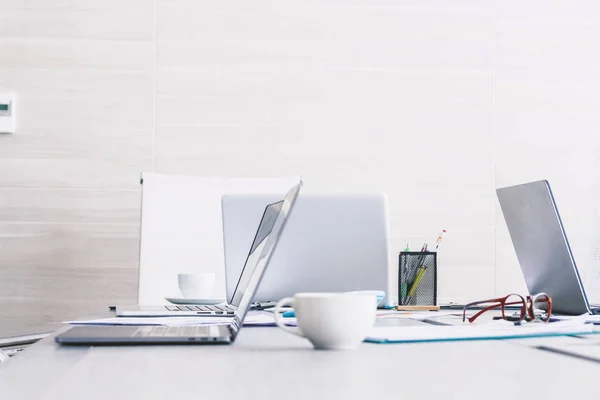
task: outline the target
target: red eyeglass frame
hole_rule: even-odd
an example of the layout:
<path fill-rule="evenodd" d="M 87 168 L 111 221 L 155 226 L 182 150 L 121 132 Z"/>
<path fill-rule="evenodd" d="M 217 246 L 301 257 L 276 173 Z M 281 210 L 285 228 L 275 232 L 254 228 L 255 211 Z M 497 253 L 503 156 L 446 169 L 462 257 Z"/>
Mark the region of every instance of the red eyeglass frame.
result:
<path fill-rule="evenodd" d="M 547 314 L 543 322 L 547 323 L 550 318 L 552 307 L 552 299 L 545 293 L 539 293 L 533 296 L 526 296 L 525 298 L 518 294 L 512 293 L 504 297 L 473 302 L 465 305 L 463 309 L 463 323 L 466 318 L 466 310 L 470 307 L 487 303 L 496 303 L 482 309 L 474 315 L 467 319 L 471 323 L 482 314 L 492 309 L 501 307 L 502 318 L 506 320 L 505 311 L 505 307 L 508 306 L 522 304 L 520 308 L 520 316 L 519 320 L 523 321 L 528 314 L 533 321 L 536 317 L 534 311 L 534 304 L 540 302 L 547 304 Z M 506 302 L 512 296 L 518 296 L 522 301 L 516 301 Z"/>

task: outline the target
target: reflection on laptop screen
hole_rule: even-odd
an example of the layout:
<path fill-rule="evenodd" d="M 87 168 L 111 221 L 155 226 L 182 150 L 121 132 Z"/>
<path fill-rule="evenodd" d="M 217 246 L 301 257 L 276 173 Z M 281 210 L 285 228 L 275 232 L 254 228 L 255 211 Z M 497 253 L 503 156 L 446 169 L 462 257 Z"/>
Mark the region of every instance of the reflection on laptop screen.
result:
<path fill-rule="evenodd" d="M 272 231 L 282 206 L 283 200 L 276 203 L 268 205 L 265 210 L 244 266 L 234 292 L 233 297 L 230 302 L 232 305 L 239 306 L 244 292 L 248 289 L 248 285 L 251 278 L 257 265 L 262 252 Z"/>

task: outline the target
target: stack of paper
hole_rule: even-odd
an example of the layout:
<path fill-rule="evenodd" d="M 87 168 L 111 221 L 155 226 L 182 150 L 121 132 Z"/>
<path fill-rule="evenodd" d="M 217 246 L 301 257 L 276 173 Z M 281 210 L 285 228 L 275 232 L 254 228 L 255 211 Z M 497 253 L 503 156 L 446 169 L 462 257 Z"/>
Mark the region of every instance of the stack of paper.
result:
<path fill-rule="evenodd" d="M 576 335 L 593 333 L 593 325 L 584 323 L 580 321 L 568 321 L 545 324 L 539 323 L 526 323 L 518 326 L 510 322 L 500 320 L 488 324 L 478 325 L 438 326 L 375 327 L 365 341 L 376 343 L 408 343 L 442 341 L 509 339 L 552 336 Z"/>

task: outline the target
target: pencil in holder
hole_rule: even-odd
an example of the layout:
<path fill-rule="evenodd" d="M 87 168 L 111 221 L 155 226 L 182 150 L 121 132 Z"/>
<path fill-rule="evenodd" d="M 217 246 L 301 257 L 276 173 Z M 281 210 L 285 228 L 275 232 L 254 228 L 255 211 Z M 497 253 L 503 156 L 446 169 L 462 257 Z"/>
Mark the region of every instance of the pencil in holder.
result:
<path fill-rule="evenodd" d="M 437 252 L 424 252 L 401 252 L 399 258 L 399 272 L 398 301 L 399 305 L 437 305 Z"/>

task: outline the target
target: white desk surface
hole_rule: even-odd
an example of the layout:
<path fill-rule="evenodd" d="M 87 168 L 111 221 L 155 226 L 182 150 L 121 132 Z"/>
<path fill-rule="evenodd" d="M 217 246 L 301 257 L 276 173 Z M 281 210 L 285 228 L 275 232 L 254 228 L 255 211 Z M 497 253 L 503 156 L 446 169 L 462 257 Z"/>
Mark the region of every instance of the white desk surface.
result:
<path fill-rule="evenodd" d="M 23 353 L 0 366 L 0 399 L 15 399 L 177 399 L 283 399 L 470 398 L 502 399 L 517 398 L 563 399 L 595 396 L 598 391 L 597 381 L 600 370 L 600 364 L 536 349 L 536 345 L 584 340 L 570 337 L 508 341 L 487 341 L 381 345 L 364 343 L 355 351 L 314 351 L 307 341 L 288 334 L 277 328 L 247 327 L 242 330 L 234 345 L 206 346 L 62 347 L 55 344 L 52 337 L 40 341 Z M 418 324 L 412 321 L 397 320 L 397 324 Z"/>

